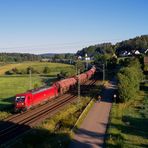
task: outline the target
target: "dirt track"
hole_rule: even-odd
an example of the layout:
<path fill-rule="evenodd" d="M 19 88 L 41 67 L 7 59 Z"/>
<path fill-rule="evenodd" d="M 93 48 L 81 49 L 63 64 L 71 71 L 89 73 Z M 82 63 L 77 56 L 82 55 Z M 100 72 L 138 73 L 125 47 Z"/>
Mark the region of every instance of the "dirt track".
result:
<path fill-rule="evenodd" d="M 101 102 L 96 102 L 90 111 L 87 116 L 84 120 L 79 129 L 75 133 L 73 141 L 71 142 L 69 147 L 72 148 L 86 148 L 105 147 L 104 142 L 104 140 L 106 136 L 106 131 L 110 112 L 112 104 L 112 98 L 114 90 L 114 86 L 112 81 L 111 86 L 110 86 L 105 89 Z"/>

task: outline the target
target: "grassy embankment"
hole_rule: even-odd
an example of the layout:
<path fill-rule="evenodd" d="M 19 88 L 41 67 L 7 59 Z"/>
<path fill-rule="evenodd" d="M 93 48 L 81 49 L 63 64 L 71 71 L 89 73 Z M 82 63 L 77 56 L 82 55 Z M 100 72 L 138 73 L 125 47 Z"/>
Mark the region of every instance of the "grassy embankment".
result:
<path fill-rule="evenodd" d="M 77 120 L 83 111 L 84 109 L 90 101 L 93 96 L 92 96 L 86 95 L 88 96 L 82 96 L 81 99 L 67 106 L 55 115 L 50 118 L 46 120 L 41 124 L 38 127 L 34 128 L 29 132 L 25 134 L 19 139 L 8 144 L 11 144 L 11 147 L 36 147 L 38 148 L 43 147 L 50 147 L 54 148 L 61 147 L 67 147 L 73 135 L 73 133 L 71 130 L 74 126 L 77 121 Z M 82 115 L 81 118 L 74 129 L 74 130 L 79 127 L 80 124 L 85 117 L 87 113 L 93 104 L 93 102 L 91 102 L 90 106 L 88 106 L 87 111 L 83 113 L 83 117 Z M 96 94 L 100 89 L 101 91 L 100 86 L 96 86 L 95 88 L 91 90 L 94 93 L 88 93 L 91 94 Z"/>
<path fill-rule="evenodd" d="M 115 147 L 132 148 L 148 147 L 148 127 L 147 129 L 148 123 L 148 91 L 141 91 L 137 97 L 131 101 L 127 103 L 121 104 L 113 104 L 113 107 L 111 113 L 110 121 L 110 125 L 108 131 L 108 138 L 106 142 L 107 143 L 107 147 L 112 148 L 110 147 Z M 148 88 L 148 86 L 145 87 Z"/>
<path fill-rule="evenodd" d="M 56 74 L 60 72 L 62 70 L 73 70 L 73 66 L 65 64 L 54 63 L 42 62 L 23 62 L 25 63 L 8 64 L 1 66 L 0 67 L 0 119 L 1 119 L 7 116 L 8 114 L 6 111 L 8 107 L 8 112 L 10 109 L 14 98 L 15 94 L 24 92 L 30 88 L 30 82 L 29 75 L 12 75 L 8 76 L 4 75 L 6 71 L 13 69 L 11 68 L 16 68 L 19 70 L 26 70 L 26 68 L 30 66 L 32 67 L 41 73 L 40 75 L 33 74 L 32 77 L 32 88 L 35 86 L 42 86 L 46 84 L 50 85 L 51 82 L 55 80 L 56 76 Z M 50 72 L 47 74 L 46 75 L 42 74 L 42 72 L 45 66 L 47 66 L 50 68 Z"/>

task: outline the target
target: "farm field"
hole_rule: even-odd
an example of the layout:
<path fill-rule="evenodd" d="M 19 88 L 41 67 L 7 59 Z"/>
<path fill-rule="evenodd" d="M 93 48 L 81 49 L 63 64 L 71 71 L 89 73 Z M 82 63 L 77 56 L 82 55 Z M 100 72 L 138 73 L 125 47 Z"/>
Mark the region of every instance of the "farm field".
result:
<path fill-rule="evenodd" d="M 13 69 L 11 68 L 16 68 L 20 70 L 25 69 L 30 66 L 37 70 L 41 72 L 45 66 L 48 66 L 50 68 L 50 72 L 49 73 L 45 75 L 41 74 L 33 74 L 31 80 L 31 87 L 34 88 L 39 87 L 45 85 L 50 85 L 56 78 L 56 74 L 60 72 L 61 70 L 65 71 L 66 70 L 72 70 L 73 68 L 73 66 L 65 64 L 56 63 L 42 62 L 22 62 L 24 63 L 9 64 L 2 66 L 0 66 L 0 111 L 4 109 L 2 108 L 8 108 L 6 107 L 12 105 L 13 100 L 15 95 L 19 93 L 22 93 L 30 89 L 30 80 L 29 75 L 25 74 L 26 75 L 20 74 L 22 75 L 10 75 L 8 76 L 4 75 L 6 71 Z"/>
<path fill-rule="evenodd" d="M 122 104 L 114 104 L 111 112 L 111 116 L 110 125 L 108 131 L 107 147 L 111 148 L 114 147 L 123 147 L 130 148 L 134 147 L 136 148 L 147 147 L 148 145 L 148 131 L 147 127 L 148 123 L 148 116 L 147 112 L 148 106 L 148 92 L 145 92 L 141 91 L 139 95 L 140 96 L 136 98 L 130 102 Z"/>
<path fill-rule="evenodd" d="M 0 75 L 4 75 L 6 71 L 11 70 L 13 68 L 17 68 L 19 70 L 24 70 L 28 67 L 32 67 L 39 72 L 42 73 L 44 67 L 46 66 L 50 68 L 50 73 L 52 74 L 56 74 L 62 70 L 68 69 L 68 70 L 73 68 L 73 66 L 71 65 L 58 63 L 42 62 L 24 62 L 20 63 L 17 63 L 4 65 L 0 67 Z"/>

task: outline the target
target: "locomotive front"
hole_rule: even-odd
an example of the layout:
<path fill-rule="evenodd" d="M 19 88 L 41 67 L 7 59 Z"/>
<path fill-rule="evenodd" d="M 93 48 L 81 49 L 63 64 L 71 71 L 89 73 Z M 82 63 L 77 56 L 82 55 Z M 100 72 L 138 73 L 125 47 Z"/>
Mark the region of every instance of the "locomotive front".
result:
<path fill-rule="evenodd" d="M 15 112 L 24 111 L 26 110 L 26 98 L 27 98 L 26 94 L 17 94 L 15 100 Z"/>

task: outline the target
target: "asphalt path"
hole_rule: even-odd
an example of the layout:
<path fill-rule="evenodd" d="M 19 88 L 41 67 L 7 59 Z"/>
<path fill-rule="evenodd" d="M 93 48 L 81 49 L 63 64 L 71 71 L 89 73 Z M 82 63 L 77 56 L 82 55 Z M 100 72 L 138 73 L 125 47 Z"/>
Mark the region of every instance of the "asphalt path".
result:
<path fill-rule="evenodd" d="M 116 86 L 114 82 L 110 82 L 110 85 L 104 90 L 101 101 L 96 102 L 89 112 L 88 114 L 81 125 L 75 133 L 74 137 L 69 146 L 69 148 L 92 148 L 105 147 L 105 143 L 104 142 L 106 137 L 106 133 L 109 117 L 110 112 L 112 105 L 112 100 L 114 92 Z"/>

